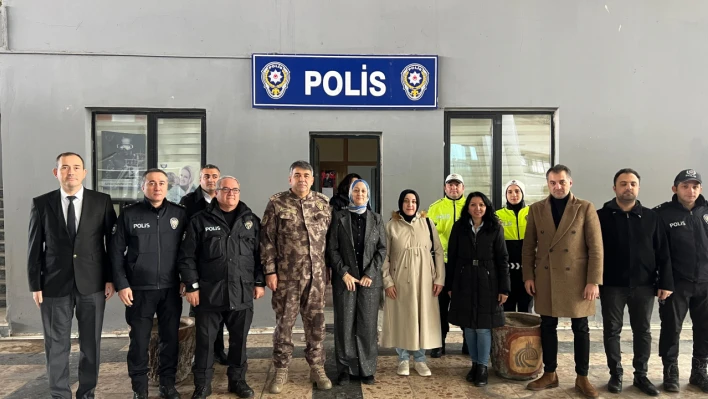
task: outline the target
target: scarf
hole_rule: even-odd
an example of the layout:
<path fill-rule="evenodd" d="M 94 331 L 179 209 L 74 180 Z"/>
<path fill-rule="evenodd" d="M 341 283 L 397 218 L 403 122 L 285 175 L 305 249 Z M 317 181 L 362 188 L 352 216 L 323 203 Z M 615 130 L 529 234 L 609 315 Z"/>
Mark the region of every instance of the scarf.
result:
<path fill-rule="evenodd" d="M 361 179 L 357 179 L 350 185 L 349 192 L 349 199 L 348 210 L 353 213 L 359 214 L 360 215 L 365 213 L 367 209 L 367 205 L 369 201 L 368 195 L 369 191 L 369 185 L 365 180 Z M 354 204 L 353 199 L 353 190 L 355 186 L 358 182 L 362 182 L 366 186 L 367 192 L 367 200 L 365 204 L 359 206 Z"/>
<path fill-rule="evenodd" d="M 416 214 L 419 207 L 419 197 L 417 192 L 411 189 L 407 189 L 402 191 L 399 197 L 398 203 L 399 209 L 399 213 L 406 222 L 410 223 L 417 214 L 412 215 L 410 216 L 406 214 L 403 210 L 403 203 L 406 195 L 411 194 L 415 195 L 416 201 Z"/>

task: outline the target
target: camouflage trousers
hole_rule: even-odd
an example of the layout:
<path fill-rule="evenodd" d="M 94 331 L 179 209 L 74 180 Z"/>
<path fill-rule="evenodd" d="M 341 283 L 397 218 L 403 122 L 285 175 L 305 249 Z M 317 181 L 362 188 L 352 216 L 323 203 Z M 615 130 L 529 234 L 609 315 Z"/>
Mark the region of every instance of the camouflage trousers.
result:
<path fill-rule="evenodd" d="M 272 295 L 272 304 L 276 317 L 276 327 L 273 336 L 273 363 L 276 368 L 287 368 L 290 362 L 294 345 L 292 341 L 292 331 L 299 312 L 303 321 L 306 342 L 305 357 L 310 366 L 318 365 L 323 366 L 325 361 L 324 341 L 325 331 L 324 307 L 325 301 L 325 282 L 323 278 L 317 279 L 304 279 L 292 281 L 278 281 L 277 289 Z"/>

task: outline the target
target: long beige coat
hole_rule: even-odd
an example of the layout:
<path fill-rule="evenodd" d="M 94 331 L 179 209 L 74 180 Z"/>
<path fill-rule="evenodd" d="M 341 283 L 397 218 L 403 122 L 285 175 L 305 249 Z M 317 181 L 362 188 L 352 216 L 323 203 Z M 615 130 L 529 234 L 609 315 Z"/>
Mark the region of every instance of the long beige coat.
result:
<path fill-rule="evenodd" d="M 421 211 L 409 224 L 398 213 L 394 212 L 392 219 L 386 224 L 387 246 L 387 254 L 382 268 L 384 288 L 396 286 L 397 299 L 385 298 L 383 328 L 381 346 L 412 350 L 437 348 L 442 346 L 438 298 L 433 295 L 433 284 L 444 285 L 445 277 L 444 252 L 436 228 L 431 222 L 435 252 L 435 265 L 431 255 L 432 246 L 426 213 Z"/>
<path fill-rule="evenodd" d="M 534 309 L 539 315 L 577 318 L 595 315 L 595 300 L 588 301 L 583 299 L 584 290 L 587 284 L 602 284 L 603 268 L 603 247 L 601 229 L 596 211 L 592 203 L 578 198 L 571 194 L 557 230 L 553 219 L 550 196 L 544 201 L 538 202 L 530 206 L 522 254 L 523 275 L 524 281 L 535 280 L 536 293 L 534 300 Z"/>

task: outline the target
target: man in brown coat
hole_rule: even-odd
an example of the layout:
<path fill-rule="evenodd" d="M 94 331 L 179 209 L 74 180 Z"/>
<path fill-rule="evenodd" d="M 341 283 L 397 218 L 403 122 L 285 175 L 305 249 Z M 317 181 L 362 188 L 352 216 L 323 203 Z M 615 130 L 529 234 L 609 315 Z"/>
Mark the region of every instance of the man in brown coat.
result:
<path fill-rule="evenodd" d="M 576 390 L 588 397 L 599 397 L 598 393 L 588 379 L 590 347 L 588 317 L 595 314 L 595 300 L 599 298 L 599 286 L 602 282 L 603 270 L 603 249 L 601 229 L 596 211 L 592 203 L 577 198 L 570 192 L 572 181 L 570 169 L 563 165 L 555 165 L 546 172 L 547 182 L 551 195 L 544 201 L 538 202 L 530 206 L 523 248 L 523 276 L 527 292 L 534 297 L 536 312 L 541 315 L 541 338 L 543 350 L 544 373 L 541 378 L 528 384 L 527 388 L 531 390 L 541 390 L 560 386 L 556 372 L 558 347 L 557 326 L 559 317 L 570 317 L 572 322 L 577 379 L 575 383 Z"/>

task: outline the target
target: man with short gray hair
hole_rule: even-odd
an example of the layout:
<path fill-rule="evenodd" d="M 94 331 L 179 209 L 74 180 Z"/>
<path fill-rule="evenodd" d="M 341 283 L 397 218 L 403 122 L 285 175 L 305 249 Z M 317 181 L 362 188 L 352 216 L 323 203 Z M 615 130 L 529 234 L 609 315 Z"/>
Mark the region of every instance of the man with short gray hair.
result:
<path fill-rule="evenodd" d="M 293 349 L 292 332 L 298 313 L 302 316 L 307 341 L 305 355 L 311 368 L 310 379 L 321 390 L 331 389 L 332 385 L 324 370 L 325 353 L 323 343 L 325 331 L 324 306 L 325 302 L 325 256 L 326 236 L 331 219 L 331 212 L 328 199 L 325 195 L 310 190 L 314 181 L 313 170 L 310 164 L 304 161 L 297 161 L 291 165 L 289 178 L 290 190 L 271 196 L 266 208 L 262 223 L 261 238 L 261 253 L 266 276 L 266 284 L 273 292 L 272 305 L 276 315 L 276 329 L 273 336 L 273 361 L 276 373 L 269 387 L 271 393 L 280 393 L 287 381 L 288 369 Z"/>
<path fill-rule="evenodd" d="M 222 176 L 217 183 L 216 201 L 212 201 L 203 212 L 198 213 L 190 220 L 180 249 L 179 265 L 182 281 L 186 287 L 188 301 L 196 310 L 196 346 L 193 370 L 195 389 L 192 399 L 201 399 L 210 396 L 213 374 L 214 354 L 213 347 L 220 323 L 223 319 L 229 333 L 228 370 L 228 390 L 243 398 L 253 397 L 254 392 L 245 381 L 247 366 L 246 340 L 253 316 L 253 300 L 263 297 L 265 284 L 259 250 L 260 220 L 240 198 L 240 184 L 234 176 Z"/>

